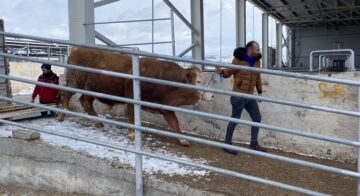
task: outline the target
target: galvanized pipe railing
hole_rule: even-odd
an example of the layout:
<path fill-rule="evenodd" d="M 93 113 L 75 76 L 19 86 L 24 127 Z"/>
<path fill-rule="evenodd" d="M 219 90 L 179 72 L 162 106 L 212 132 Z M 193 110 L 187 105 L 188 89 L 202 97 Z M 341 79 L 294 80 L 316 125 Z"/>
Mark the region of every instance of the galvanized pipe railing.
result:
<path fill-rule="evenodd" d="M 193 161 L 189 161 L 177 158 L 166 156 L 162 154 L 153 153 L 142 150 L 139 150 L 118 145 L 113 144 L 109 144 L 104 142 L 83 137 L 80 137 L 62 133 L 57 131 L 50 131 L 37 127 L 22 124 L 7 120 L 0 119 L 0 123 L 6 124 L 36 131 L 43 133 L 71 139 L 110 148 L 124 151 L 155 158 L 168 161 L 182 164 L 187 165 L 198 168 L 231 176 L 238 178 L 252 181 L 263 184 L 272 186 L 276 186 L 283 189 L 297 192 L 302 193 L 309 195 L 328 195 L 319 192 L 313 191 L 282 183 L 253 176 L 233 171 L 199 163 Z"/>
<path fill-rule="evenodd" d="M 319 164 L 301 160 L 263 152 L 257 151 L 252 150 L 247 148 L 235 146 L 219 142 L 209 140 L 181 134 L 171 132 L 157 129 L 140 126 L 135 125 L 127 123 L 99 117 L 81 113 L 56 108 L 49 106 L 42 105 L 19 100 L 15 100 L 11 98 L 0 96 L 0 100 L 18 103 L 56 112 L 78 117 L 82 117 L 90 120 L 102 122 L 127 128 L 136 129 L 146 132 L 163 136 L 175 138 L 185 139 L 190 141 L 208 145 L 221 148 L 225 148 L 248 154 L 281 161 L 321 170 L 331 172 L 356 178 L 360 178 L 360 173 L 353 171 L 338 168 Z"/>
<path fill-rule="evenodd" d="M 215 114 L 197 111 L 165 105 L 143 101 L 137 100 L 101 93 L 95 92 L 79 89 L 57 85 L 41 82 L 31 80 L 13 76 L 9 76 L 0 74 L 0 78 L 2 78 L 31 84 L 38 85 L 55 89 L 68 91 L 92 96 L 107 99 L 133 104 L 139 104 L 145 106 L 173 111 L 178 112 L 210 118 L 218 120 L 228 121 L 232 122 L 246 125 L 251 126 L 255 126 L 261 128 L 268 129 L 276 131 L 300 136 L 332 142 L 347 145 L 356 147 L 360 147 L 360 142 L 354 141 L 338 138 L 327 136 L 315 133 L 304 132 L 302 131 L 285 128 L 263 123 L 259 123 L 251 121 L 238 119 L 224 116 Z"/>
<path fill-rule="evenodd" d="M 83 44 L 74 43 L 66 40 L 53 39 L 49 38 L 44 38 L 36 36 L 32 36 L 14 33 L 4 32 L 0 31 L 0 35 L 3 35 L 13 37 L 31 39 L 38 40 L 55 43 L 59 43 L 73 46 L 86 47 L 90 48 L 99 49 L 127 54 L 152 57 L 165 59 L 195 64 L 204 65 L 215 66 L 240 70 L 245 70 L 257 72 L 266 74 L 282 76 L 302 79 L 307 80 L 312 80 L 343 84 L 347 85 L 356 86 L 360 87 L 360 81 L 349 80 L 343 79 L 324 77 L 297 73 L 287 72 L 276 70 L 272 70 L 252 67 L 244 66 L 240 66 L 227 63 L 222 63 L 200 60 L 187 59 L 185 58 L 172 56 L 146 52 L 140 51 L 136 51 L 128 50 L 120 48 L 113 48 L 106 46 Z"/>
<path fill-rule="evenodd" d="M 217 142 L 209 141 L 195 137 L 162 131 L 141 126 L 118 122 L 93 116 L 86 115 L 50 107 L 15 100 L 5 97 L 0 97 L 0 100 L 5 100 L 59 112 L 76 116 L 86 117 L 86 118 L 102 122 L 119 125 L 125 127 L 162 135 L 166 136 L 186 139 L 202 143 L 256 155 L 284 161 L 323 170 L 354 177 L 360 179 L 360 173 L 327 166 L 290 158 L 250 150 Z M 131 54 L 135 56 L 141 55 L 150 56 L 174 60 L 199 64 L 205 64 L 243 70 L 247 70 L 276 75 L 306 79 L 339 83 L 356 86 L 360 86 L 358 81 L 330 78 L 300 74 L 271 70 L 263 70 L 256 68 L 251 68 L 240 66 L 236 66 L 229 64 L 200 61 L 185 59 L 163 55 L 154 54 L 143 52 L 123 50 L 99 46 L 75 44 L 67 41 L 54 41 L 54 39 L 40 38 L 39 40 L 62 43 L 84 47 L 88 47 L 120 52 Z M 241 120 L 217 115 L 183 109 L 174 107 L 134 100 L 129 99 L 132 101 L 127 100 L 127 103 L 133 103 L 139 105 L 151 105 L 156 108 L 161 107 L 174 111 L 187 112 L 202 116 L 255 126 L 281 131 L 297 135 L 305 136 L 300 133 L 290 129 L 278 128 L 271 125 L 265 125 L 262 123 L 255 124 Z M 139 81 L 146 81 L 161 84 L 165 82 L 165 84 L 180 87 L 201 90 L 242 97 L 248 96 L 240 93 L 235 93 L 228 91 L 198 87 L 150 78 L 131 76 L 124 74 L 117 73 L 101 70 L 105 75 L 116 75 L 116 77 L 122 77 Z M 358 147 L 360 143 L 336 138 L 330 138 L 319 134 L 307 135 L 312 138 L 335 142 Z M 332 112 L 359 117 L 359 112 L 348 111 L 346 110 L 340 111 L 334 108 L 320 108 L 324 106 L 309 108 L 324 111 L 330 110 Z M 54 85 L 54 88 L 88 94 L 94 96 L 98 95 L 105 97 L 109 95 L 87 91 Z M 79 68 L 78 66 L 62 64 L 63 67 L 73 68 L 84 71 L 95 72 L 100 70 L 90 70 L 87 68 Z M 264 98 L 252 95 L 250 98 L 273 102 L 272 98 Z M 28 36 L 17 34 L 12 35 L 31 39 L 39 38 L 34 36 Z M 11 76 L 1 75 L 0 77 L 17 80 L 25 80 Z M 294 191 L 305 193 L 303 188 L 295 187 Z M 40 83 L 25 81 L 27 82 L 44 86 L 49 85 Z M 137 189 L 137 195 L 142 195 L 142 191 Z M 113 96 L 112 98 L 121 99 L 128 99 Z M 140 182 L 142 186 L 142 181 L 137 181 L 137 188 Z M 288 105 L 292 105 L 285 102 L 280 104 Z M 0 53 L 0 55 L 6 56 L 8 54 Z M 12 34 L 8 33 L 0 32 L 0 34 Z M 289 187 L 281 187 L 290 190 Z M 314 192 L 310 194 L 318 194 L 320 193 Z M 11 58 L 18 58 L 16 55 Z M 275 183 L 274 186 L 281 186 Z M 294 106 L 299 103 L 294 102 Z M 56 65 L 55 63 L 50 63 Z M 306 104 L 304 104 L 306 109 Z"/>
<path fill-rule="evenodd" d="M 165 84 L 171 86 L 191 89 L 232 96 L 242 97 L 250 99 L 254 99 L 262 101 L 284 105 L 293 106 L 302 108 L 334 113 L 352 116 L 360 117 L 360 112 L 345 110 L 337 108 L 330 107 L 317 105 L 313 104 L 308 104 L 287 100 L 282 99 L 278 99 L 267 97 L 236 92 L 231 91 L 227 90 L 215 89 L 207 87 L 204 87 L 181 83 L 174 82 L 151 78 L 143 77 L 142 76 L 134 77 L 133 75 L 122 73 L 96 69 L 92 68 L 88 68 L 80 66 L 69 64 L 55 62 L 51 62 L 52 65 L 54 65 L 71 69 L 92 73 L 96 73 L 111 76 L 124 78 L 129 79 L 137 79 L 141 81 L 154 83 L 161 84 Z M 0 51 L 0 55 L 6 57 L 19 59 L 24 60 L 41 63 L 49 63 L 48 61 L 44 60 L 24 57 L 10 54 L 2 53 Z"/>

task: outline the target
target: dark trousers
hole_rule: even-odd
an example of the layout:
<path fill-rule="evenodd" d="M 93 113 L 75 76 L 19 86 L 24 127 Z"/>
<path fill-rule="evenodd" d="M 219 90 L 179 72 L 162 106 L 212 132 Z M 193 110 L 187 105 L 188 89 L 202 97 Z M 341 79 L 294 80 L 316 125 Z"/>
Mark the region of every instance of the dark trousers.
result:
<path fill-rule="evenodd" d="M 43 111 L 42 113 L 41 111 L 41 116 L 47 116 L 48 114 L 48 112 L 50 112 L 51 117 L 52 116 L 55 116 L 56 114 L 56 113 L 52 111 Z M 44 102 L 40 100 L 39 102 L 42 104 L 50 104 L 52 103 L 46 102 Z"/>
<path fill-rule="evenodd" d="M 232 105 L 232 116 L 230 117 L 240 119 L 242 111 L 243 111 L 244 107 L 249 114 L 250 114 L 252 121 L 257 122 L 261 122 L 261 116 L 257 101 L 256 100 L 237 97 L 232 97 L 231 96 L 230 101 Z M 232 144 L 232 139 L 235 128 L 237 124 L 232 122 L 229 122 L 227 129 L 225 140 L 225 143 L 230 144 Z M 258 145 L 258 138 L 259 128 L 257 127 L 253 127 L 252 125 L 251 130 L 251 139 L 250 144 L 253 145 Z"/>

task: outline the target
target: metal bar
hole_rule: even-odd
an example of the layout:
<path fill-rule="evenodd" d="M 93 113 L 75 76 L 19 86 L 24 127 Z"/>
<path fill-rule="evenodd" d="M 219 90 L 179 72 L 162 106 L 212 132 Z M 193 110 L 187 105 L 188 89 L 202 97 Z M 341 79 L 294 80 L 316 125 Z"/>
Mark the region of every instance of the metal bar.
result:
<path fill-rule="evenodd" d="M 283 41 L 282 36 L 282 29 L 283 25 L 281 23 L 277 23 L 276 26 L 276 63 L 279 68 L 283 67 L 282 66 L 282 61 L 283 63 L 282 56 L 282 39 Z"/>
<path fill-rule="evenodd" d="M 134 20 L 125 20 L 117 21 L 103 22 L 87 23 L 83 24 L 86 25 L 99 25 L 106 24 L 123 23 L 128 23 L 145 22 L 160 21 L 167 20 L 171 20 L 171 18 L 159 18 L 155 19 L 150 19 Z"/>
<path fill-rule="evenodd" d="M 360 147 L 358 147 L 357 158 L 357 171 L 360 172 Z M 358 178 L 357 181 L 357 196 L 359 196 L 360 194 L 360 178 Z M 360 110 L 360 86 L 358 89 L 358 101 L 357 106 L 359 112 Z M 358 117 L 358 140 L 360 143 L 360 117 Z"/>
<path fill-rule="evenodd" d="M 168 7 L 183 21 L 186 26 L 188 26 L 189 29 L 191 29 L 191 31 L 197 33 L 196 29 L 193 27 L 191 23 L 187 21 L 187 20 L 177 9 L 169 0 L 163 0 L 165 4 L 167 4 Z"/>
<path fill-rule="evenodd" d="M 346 53 L 344 52 L 350 53 L 350 61 L 351 65 L 350 70 L 354 71 L 355 69 L 355 52 L 351 49 L 334 49 L 332 50 L 319 50 L 311 51 L 310 54 L 310 71 L 314 70 L 313 69 L 313 58 L 314 54 L 324 54 L 335 53 L 337 54 L 342 53 Z"/>
<path fill-rule="evenodd" d="M 114 125 L 135 129 L 139 129 L 145 132 L 156 134 L 168 137 L 184 139 L 195 142 L 221 148 L 225 148 L 248 154 L 254 155 L 290 163 L 321 170 L 349 176 L 353 177 L 360 178 L 360 173 L 348 170 L 333 167 L 319 164 L 301 160 L 285 157 L 278 155 L 256 151 L 246 148 L 236 146 L 213 141 L 192 136 L 184 135 L 162 130 L 139 126 L 127 123 L 111 120 L 94 116 L 51 107 L 39 104 L 32 103 L 24 101 L 17 100 L 3 96 L 0 96 L 0 100 L 18 103 L 48 110 L 74 116 L 86 118 L 90 120 L 97 121 Z"/>
<path fill-rule="evenodd" d="M 84 94 L 97 97 L 102 98 L 133 104 L 137 104 L 155 108 L 172 111 L 185 113 L 187 114 L 200 116 L 209 118 L 237 123 L 246 125 L 251 126 L 255 126 L 260 128 L 269 129 L 276 131 L 310 138 L 314 139 L 318 139 L 331 142 L 347 145 L 358 147 L 360 147 L 360 142 L 348 140 L 326 136 L 320 134 L 312 133 L 290 129 L 267 124 L 244 120 L 228 117 L 223 116 L 215 114 L 196 111 L 170 106 L 154 103 L 142 101 L 138 101 L 127 98 L 110 95 L 102 93 L 95 93 L 90 91 L 73 88 L 67 87 L 35 81 L 30 80 L 12 76 L 0 75 L 0 78 L 4 78 L 6 79 L 38 85 L 56 89 L 62 90 Z"/>
<path fill-rule="evenodd" d="M 20 44 L 13 43 L 9 43 L 11 44 L 7 44 L 7 46 L 12 47 L 26 47 L 27 45 L 27 43 L 18 43 Z M 48 46 L 43 46 L 39 44 L 33 44 L 29 43 L 29 46 L 32 48 L 45 48 Z M 61 45 L 57 47 L 61 47 L 63 48 L 66 46 L 64 45 Z M 55 46 L 56 48 L 55 44 L 48 44 L 50 45 L 54 47 Z"/>
<path fill-rule="evenodd" d="M 222 62 L 222 40 L 223 36 L 221 35 L 223 35 L 222 30 L 223 26 L 222 24 L 223 18 L 222 20 L 223 14 L 223 2 L 224 1 L 220 0 L 220 9 L 219 7 L 220 11 L 220 29 L 219 27 L 220 33 L 219 31 L 220 36 L 219 43 L 220 41 L 219 46 L 219 50 L 220 62 Z"/>
<path fill-rule="evenodd" d="M 246 44 L 246 0 L 235 0 L 235 7 L 236 27 L 236 47 L 244 47 Z"/>
<path fill-rule="evenodd" d="M 94 0 L 78 0 L 74 1 L 72 0 L 68 0 L 68 8 L 69 30 L 69 40 L 73 41 L 80 44 L 81 43 L 85 43 L 94 45 L 95 43 L 95 26 L 85 26 L 82 24 L 87 23 L 92 23 L 95 21 L 94 6 Z"/>
<path fill-rule="evenodd" d="M 121 0 L 101 0 L 94 3 L 94 8 L 95 8 L 105 5 L 119 1 Z"/>
<path fill-rule="evenodd" d="M 143 45 L 158 44 L 165 44 L 172 43 L 172 41 L 165 41 L 163 42 L 153 42 L 155 43 L 149 42 L 139 43 L 129 44 L 125 44 L 115 45 L 118 46 L 130 46 Z"/>
<path fill-rule="evenodd" d="M 298 107 L 315 110 L 334 113 L 353 116 L 360 117 L 360 112 L 351 111 L 335 108 L 317 105 L 311 104 L 307 104 L 286 100 L 280 100 L 272 98 L 261 96 L 253 95 L 226 90 L 214 89 L 211 88 L 198 86 L 175 82 L 143 77 L 140 76 L 136 78 L 131 75 L 127 74 L 109 71 L 90 68 L 68 64 L 53 62 L 51 64 L 62 67 L 83 71 L 93 73 L 97 73 L 116 77 L 120 77 L 128 79 L 138 79 L 142 81 L 168 85 L 183 88 L 193 89 L 197 90 L 204 91 L 226 95 L 246 98 L 259 100 L 267 102 L 285 105 Z M 23 56 L 12 55 L 0 52 L 0 55 L 8 57 L 36 62 L 43 63 L 50 63 L 44 60 L 22 57 Z M 2 77 L 9 77 L 4 75 L 0 75 Z"/>
<path fill-rule="evenodd" d="M 191 23 L 196 30 L 196 32 L 193 31 L 191 34 L 191 43 L 192 43 L 196 44 L 194 48 L 192 50 L 192 59 L 200 60 L 204 60 L 205 59 L 204 52 L 204 23 L 203 4 L 203 0 L 191 0 L 190 3 Z M 199 65 L 194 65 L 196 66 L 202 70 L 204 70 L 205 66 L 205 65 L 201 64 Z"/>
<path fill-rule="evenodd" d="M 175 30 L 174 17 L 174 13 L 171 9 L 170 13 L 171 17 L 171 26 L 172 42 L 172 55 L 175 56 L 176 54 L 175 39 Z"/>
<path fill-rule="evenodd" d="M 137 153 L 135 162 L 136 168 L 136 196 L 142 196 L 143 194 L 143 188 L 142 167 L 142 157 L 139 153 L 138 155 Z M 134 77 L 136 77 L 140 75 L 139 60 L 139 56 L 133 54 L 132 59 L 132 73 Z M 139 101 L 141 100 L 140 89 L 140 81 L 135 79 L 133 81 L 133 95 L 134 101 Z M 134 122 L 136 126 L 141 126 L 141 105 L 139 104 L 134 104 Z M 139 151 L 143 150 L 142 149 L 142 138 L 141 140 L 142 135 L 141 130 L 137 129 L 135 131 L 135 149 Z M 133 50 L 138 50 L 137 48 Z"/>
<path fill-rule="evenodd" d="M 99 32 L 95 30 L 95 37 L 104 43 L 111 46 L 115 46 L 117 45 L 116 43 L 112 41 L 104 35 Z"/>
<path fill-rule="evenodd" d="M 48 44 L 47 49 L 48 62 L 49 60 L 50 62 L 50 54 L 51 56 L 50 51 L 50 46 Z"/>
<path fill-rule="evenodd" d="M 269 35 L 268 20 L 269 16 L 268 13 L 263 13 L 262 16 L 262 56 L 263 54 L 262 61 L 262 68 L 268 68 L 268 47 L 269 45 L 268 41 Z M 269 66 L 273 66 L 271 65 L 269 65 Z"/>
<path fill-rule="evenodd" d="M 27 45 L 27 57 L 31 56 L 30 55 L 30 47 L 28 43 Z"/>
<path fill-rule="evenodd" d="M 191 50 L 196 46 L 196 43 L 194 43 L 191 45 L 182 52 L 176 56 L 181 57 L 183 56 Z"/>
<path fill-rule="evenodd" d="M 317 76 L 304 74 L 287 72 L 283 71 L 266 69 L 235 65 L 227 63 L 223 63 L 207 61 L 203 60 L 195 60 L 172 56 L 146 52 L 142 51 L 137 51 L 129 50 L 118 48 L 112 48 L 105 46 L 86 44 L 81 44 L 72 42 L 65 40 L 37 37 L 39 36 L 32 36 L 14 33 L 4 32 L 0 31 L 0 34 L 3 35 L 13 37 L 18 37 L 30 39 L 46 41 L 48 42 L 65 44 L 75 46 L 91 48 L 99 49 L 127 54 L 134 54 L 142 56 L 148 56 L 158 58 L 166 59 L 176 61 L 185 62 L 195 64 L 203 64 L 209 66 L 218 66 L 239 70 L 244 70 L 274 75 L 281 76 L 297 78 L 307 80 L 312 80 L 343 84 L 347 85 L 358 86 L 360 87 L 360 81 L 333 78 Z"/>
<path fill-rule="evenodd" d="M 320 22 L 324 21 L 322 19 L 314 20 L 308 19 L 310 20 L 297 20 L 293 19 L 295 20 L 282 20 L 283 24 L 288 24 L 303 23 Z M 360 20 L 360 17 L 348 17 L 348 18 L 333 19 L 329 19 L 325 20 L 328 22 L 339 21 L 348 21 L 350 20 L 355 21 Z"/>
<path fill-rule="evenodd" d="M 0 119 L 0 123 L 6 124 L 10 125 L 40 132 L 52 135 L 58 136 L 75 140 L 89 143 L 114 149 L 133 153 L 155 158 L 168 161 L 186 165 L 218 173 L 242 179 L 248 180 L 267 185 L 274 186 L 287 190 L 298 192 L 311 195 L 328 195 L 322 193 L 313 191 L 306 189 L 286 184 L 249 175 L 236 172 L 229 170 L 211 166 L 199 163 L 192 161 L 188 161 L 181 159 L 162 155 L 162 154 L 153 153 L 145 151 L 129 148 L 123 146 L 112 144 L 108 144 L 100 141 L 82 137 L 66 134 L 56 131 L 49 131 L 44 129 L 10 121 L 6 120 Z"/>
<path fill-rule="evenodd" d="M 154 53 L 154 0 L 152 0 L 152 18 L 151 22 L 152 26 L 152 53 Z"/>

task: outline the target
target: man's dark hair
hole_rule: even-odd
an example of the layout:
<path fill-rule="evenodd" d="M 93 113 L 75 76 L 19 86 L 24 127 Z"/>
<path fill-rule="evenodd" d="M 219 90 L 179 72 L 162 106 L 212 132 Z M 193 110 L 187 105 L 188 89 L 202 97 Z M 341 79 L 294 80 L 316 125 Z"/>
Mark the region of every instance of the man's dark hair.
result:
<path fill-rule="evenodd" d="M 246 44 L 246 48 L 247 50 L 255 44 L 258 44 L 258 42 L 254 41 L 250 41 Z"/>
<path fill-rule="evenodd" d="M 49 64 L 43 64 L 42 63 L 41 68 L 44 68 L 48 70 L 51 70 L 51 65 Z"/>

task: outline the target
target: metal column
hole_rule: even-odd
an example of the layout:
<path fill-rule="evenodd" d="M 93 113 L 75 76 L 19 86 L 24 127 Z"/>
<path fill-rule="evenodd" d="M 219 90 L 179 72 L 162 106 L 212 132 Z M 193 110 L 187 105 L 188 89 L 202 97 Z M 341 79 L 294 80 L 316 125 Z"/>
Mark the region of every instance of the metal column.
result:
<path fill-rule="evenodd" d="M 292 59 L 293 61 L 292 57 L 293 53 L 292 54 L 293 46 L 293 40 L 292 36 L 293 38 L 292 29 L 288 27 L 287 28 L 287 61 L 288 61 L 287 63 L 288 67 L 293 67 L 292 64 Z"/>
<path fill-rule="evenodd" d="M 282 35 L 282 29 L 283 25 L 281 23 L 277 23 L 276 26 L 276 64 L 278 67 L 282 67 L 282 38 L 283 40 Z"/>
<path fill-rule="evenodd" d="M 194 48 L 192 50 L 192 58 L 198 60 L 204 60 L 204 38 L 203 9 L 203 0 L 191 0 L 191 23 L 194 28 L 195 28 L 196 32 L 192 31 L 192 43 L 196 44 Z"/>
<path fill-rule="evenodd" d="M 360 169 L 360 148 L 358 148 L 357 161 L 357 170 L 359 173 Z M 360 178 L 358 178 L 357 181 L 357 196 L 360 196 Z M 357 102 L 358 111 L 360 111 L 360 86 L 358 89 L 358 104 Z M 358 141 L 360 141 L 360 117 L 358 117 Z"/>
<path fill-rule="evenodd" d="M 140 154 L 136 154 L 135 159 L 135 165 L 136 187 L 136 196 L 142 196 L 143 194 L 143 188 L 142 167 L 142 155 Z M 140 81 L 134 78 L 133 83 L 133 96 L 134 100 L 140 101 L 141 94 L 140 87 Z M 134 104 L 134 124 L 137 126 L 141 126 L 141 105 L 137 104 Z M 139 61 L 139 57 L 138 55 L 134 55 L 132 56 L 133 72 L 133 76 L 139 76 L 140 74 Z M 140 151 L 142 147 L 142 135 L 141 130 L 136 129 L 135 132 L 135 149 Z M 138 48 L 134 49 L 134 50 L 138 51 Z"/>
<path fill-rule="evenodd" d="M 69 14 L 68 12 L 69 24 L 69 40 L 78 43 L 95 44 L 95 29 L 94 25 L 83 25 L 89 23 L 94 23 L 94 1 L 92 0 L 68 0 L 68 8 Z"/>
<path fill-rule="evenodd" d="M 172 36 L 171 34 L 172 40 L 172 55 L 174 56 L 176 55 L 175 40 L 175 31 L 174 18 L 174 14 L 173 10 L 170 11 L 171 21 L 171 32 Z"/>
<path fill-rule="evenodd" d="M 236 22 L 236 47 L 244 47 L 246 44 L 246 0 L 236 0 L 236 16 L 235 14 Z"/>
<path fill-rule="evenodd" d="M 268 39 L 269 35 L 268 22 L 268 15 L 267 13 L 263 13 L 262 16 L 262 66 L 263 68 L 267 68 L 268 66 Z"/>

